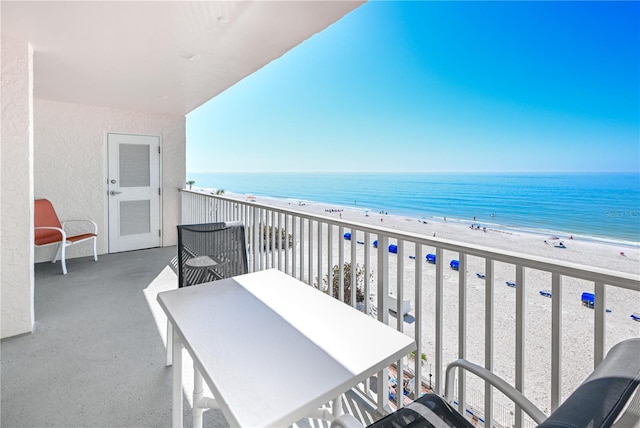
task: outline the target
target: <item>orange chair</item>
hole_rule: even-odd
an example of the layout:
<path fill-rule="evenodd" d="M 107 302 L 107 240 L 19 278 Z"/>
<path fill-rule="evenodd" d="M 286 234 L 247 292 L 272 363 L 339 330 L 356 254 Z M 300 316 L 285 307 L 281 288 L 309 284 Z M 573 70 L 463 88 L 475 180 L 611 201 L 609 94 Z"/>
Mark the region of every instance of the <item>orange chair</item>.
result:
<path fill-rule="evenodd" d="M 51 202 L 46 199 L 35 200 L 34 209 L 34 224 L 35 234 L 34 241 L 36 246 L 40 246 L 54 244 L 59 244 L 59 248 L 52 262 L 55 263 L 59 257 L 61 261 L 63 274 L 67 274 L 65 255 L 65 250 L 67 246 L 93 239 L 94 260 L 97 260 L 97 225 L 94 221 L 88 220 L 68 220 L 62 223 L 60 221 Z M 83 222 L 92 225 L 93 232 L 84 233 L 72 236 L 67 236 L 67 232 L 64 229 L 64 225 L 71 222 Z"/>

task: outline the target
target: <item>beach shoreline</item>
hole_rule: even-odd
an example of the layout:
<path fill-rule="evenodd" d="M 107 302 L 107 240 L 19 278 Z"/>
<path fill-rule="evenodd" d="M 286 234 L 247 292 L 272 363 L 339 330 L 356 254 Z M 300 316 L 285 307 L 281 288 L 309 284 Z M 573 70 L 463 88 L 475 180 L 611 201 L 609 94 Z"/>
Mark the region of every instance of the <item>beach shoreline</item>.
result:
<path fill-rule="evenodd" d="M 494 249 L 544 257 L 617 271 L 636 274 L 640 274 L 640 241 L 635 245 L 626 241 L 606 240 L 578 235 L 571 235 L 543 230 L 526 230 L 502 226 L 498 227 L 479 221 L 448 218 L 405 216 L 372 211 L 366 207 L 359 208 L 299 199 L 259 196 L 248 195 L 230 192 L 225 192 L 223 196 L 245 202 L 254 202 L 336 219 L 355 222 L 455 241 L 465 244 L 479 245 Z M 212 189 L 197 189 L 206 193 L 211 193 Z M 561 241 L 566 248 L 556 247 Z M 475 223 L 480 229 L 471 228 Z"/>

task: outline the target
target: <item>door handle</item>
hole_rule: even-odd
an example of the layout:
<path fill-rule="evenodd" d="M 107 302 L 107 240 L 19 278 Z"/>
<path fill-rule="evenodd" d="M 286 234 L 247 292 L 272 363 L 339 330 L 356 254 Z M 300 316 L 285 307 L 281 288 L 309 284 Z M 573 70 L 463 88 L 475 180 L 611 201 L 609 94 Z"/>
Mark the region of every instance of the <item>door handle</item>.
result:
<path fill-rule="evenodd" d="M 114 195 L 120 194 L 123 192 L 119 191 L 115 191 L 113 190 L 108 193 L 113 196 Z"/>

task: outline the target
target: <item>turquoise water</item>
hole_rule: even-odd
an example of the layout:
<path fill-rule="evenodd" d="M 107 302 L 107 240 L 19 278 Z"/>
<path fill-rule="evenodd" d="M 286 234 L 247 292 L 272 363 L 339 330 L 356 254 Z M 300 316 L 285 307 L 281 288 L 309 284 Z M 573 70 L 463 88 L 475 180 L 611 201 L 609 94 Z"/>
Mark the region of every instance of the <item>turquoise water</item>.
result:
<path fill-rule="evenodd" d="M 514 174 L 410 174 L 390 173 L 371 174 L 349 173 L 191 173 L 188 178 L 196 181 L 195 187 L 223 189 L 230 192 L 321 202 L 420 218 L 473 223 L 473 218 L 483 226 L 527 231 L 570 235 L 640 246 L 640 173 L 566 173 L 558 174 L 536 173 Z"/>

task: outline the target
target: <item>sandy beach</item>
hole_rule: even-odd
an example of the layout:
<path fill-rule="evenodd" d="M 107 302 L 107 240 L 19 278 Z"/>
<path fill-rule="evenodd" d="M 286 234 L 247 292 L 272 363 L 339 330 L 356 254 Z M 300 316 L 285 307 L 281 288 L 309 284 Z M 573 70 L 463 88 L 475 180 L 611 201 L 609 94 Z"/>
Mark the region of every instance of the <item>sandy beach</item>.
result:
<path fill-rule="evenodd" d="M 560 236 L 555 239 L 547 235 L 494 229 L 470 228 L 473 218 L 467 222 L 448 220 L 437 221 L 383 214 L 357 209 L 313 202 L 261 197 L 250 199 L 258 203 L 360 223 L 487 247 L 622 272 L 640 274 L 640 248 Z M 551 290 L 551 274 L 526 268 L 525 272 L 526 326 L 526 364 L 525 394 L 545 412 L 550 411 L 551 323 L 551 299 L 541 295 L 540 290 Z M 592 370 L 594 311 L 582 305 L 580 298 L 582 292 L 593 292 L 593 283 L 566 277 L 562 282 L 563 292 L 563 374 L 562 385 L 563 397 L 572 392 Z M 515 337 L 515 289 L 506 285 L 506 281 L 515 281 L 515 266 L 495 262 L 495 290 L 494 367 L 498 374 L 513 384 Z M 467 358 L 480 364 L 484 362 L 484 320 L 485 282 L 475 274 L 484 272 L 484 259 L 469 256 L 467 272 Z M 625 338 L 640 336 L 640 323 L 630 319 L 631 312 L 640 312 L 640 295 L 636 292 L 607 287 L 607 339 L 607 349 Z M 427 379 L 435 348 L 435 309 L 432 303 L 435 298 L 435 265 L 424 262 L 424 256 L 433 250 L 425 247 L 421 255 L 423 276 L 422 341 L 428 360 L 423 372 Z M 445 318 L 443 355 L 445 362 L 456 360 L 458 349 L 458 272 L 447 268 L 445 272 Z M 411 300 L 411 314 L 415 314 L 414 295 L 415 261 L 409 256 L 415 256 L 412 243 L 404 248 L 404 299 Z M 351 244 L 356 245 L 358 264 L 363 260 L 364 246 L 355 242 L 365 238 L 359 236 L 344 242 L 345 260 L 349 261 Z M 395 289 L 398 257 L 392 254 L 389 259 L 390 290 Z M 406 317 L 403 331 L 413 336 L 415 325 L 412 317 Z M 482 384 L 468 375 L 469 386 L 482 392 Z M 445 251 L 445 263 L 458 258 L 458 254 Z M 245 201 L 246 196 L 226 192 L 224 196 Z M 333 241 L 336 255 L 341 238 L 335 233 Z M 496 401 L 506 406 L 508 402 L 496 392 Z M 376 270 L 375 257 L 372 257 L 372 271 Z M 394 327 L 397 321 L 391 317 L 390 322 Z M 562 241 L 566 248 L 556 247 Z M 371 289 L 375 294 L 375 283 Z"/>

